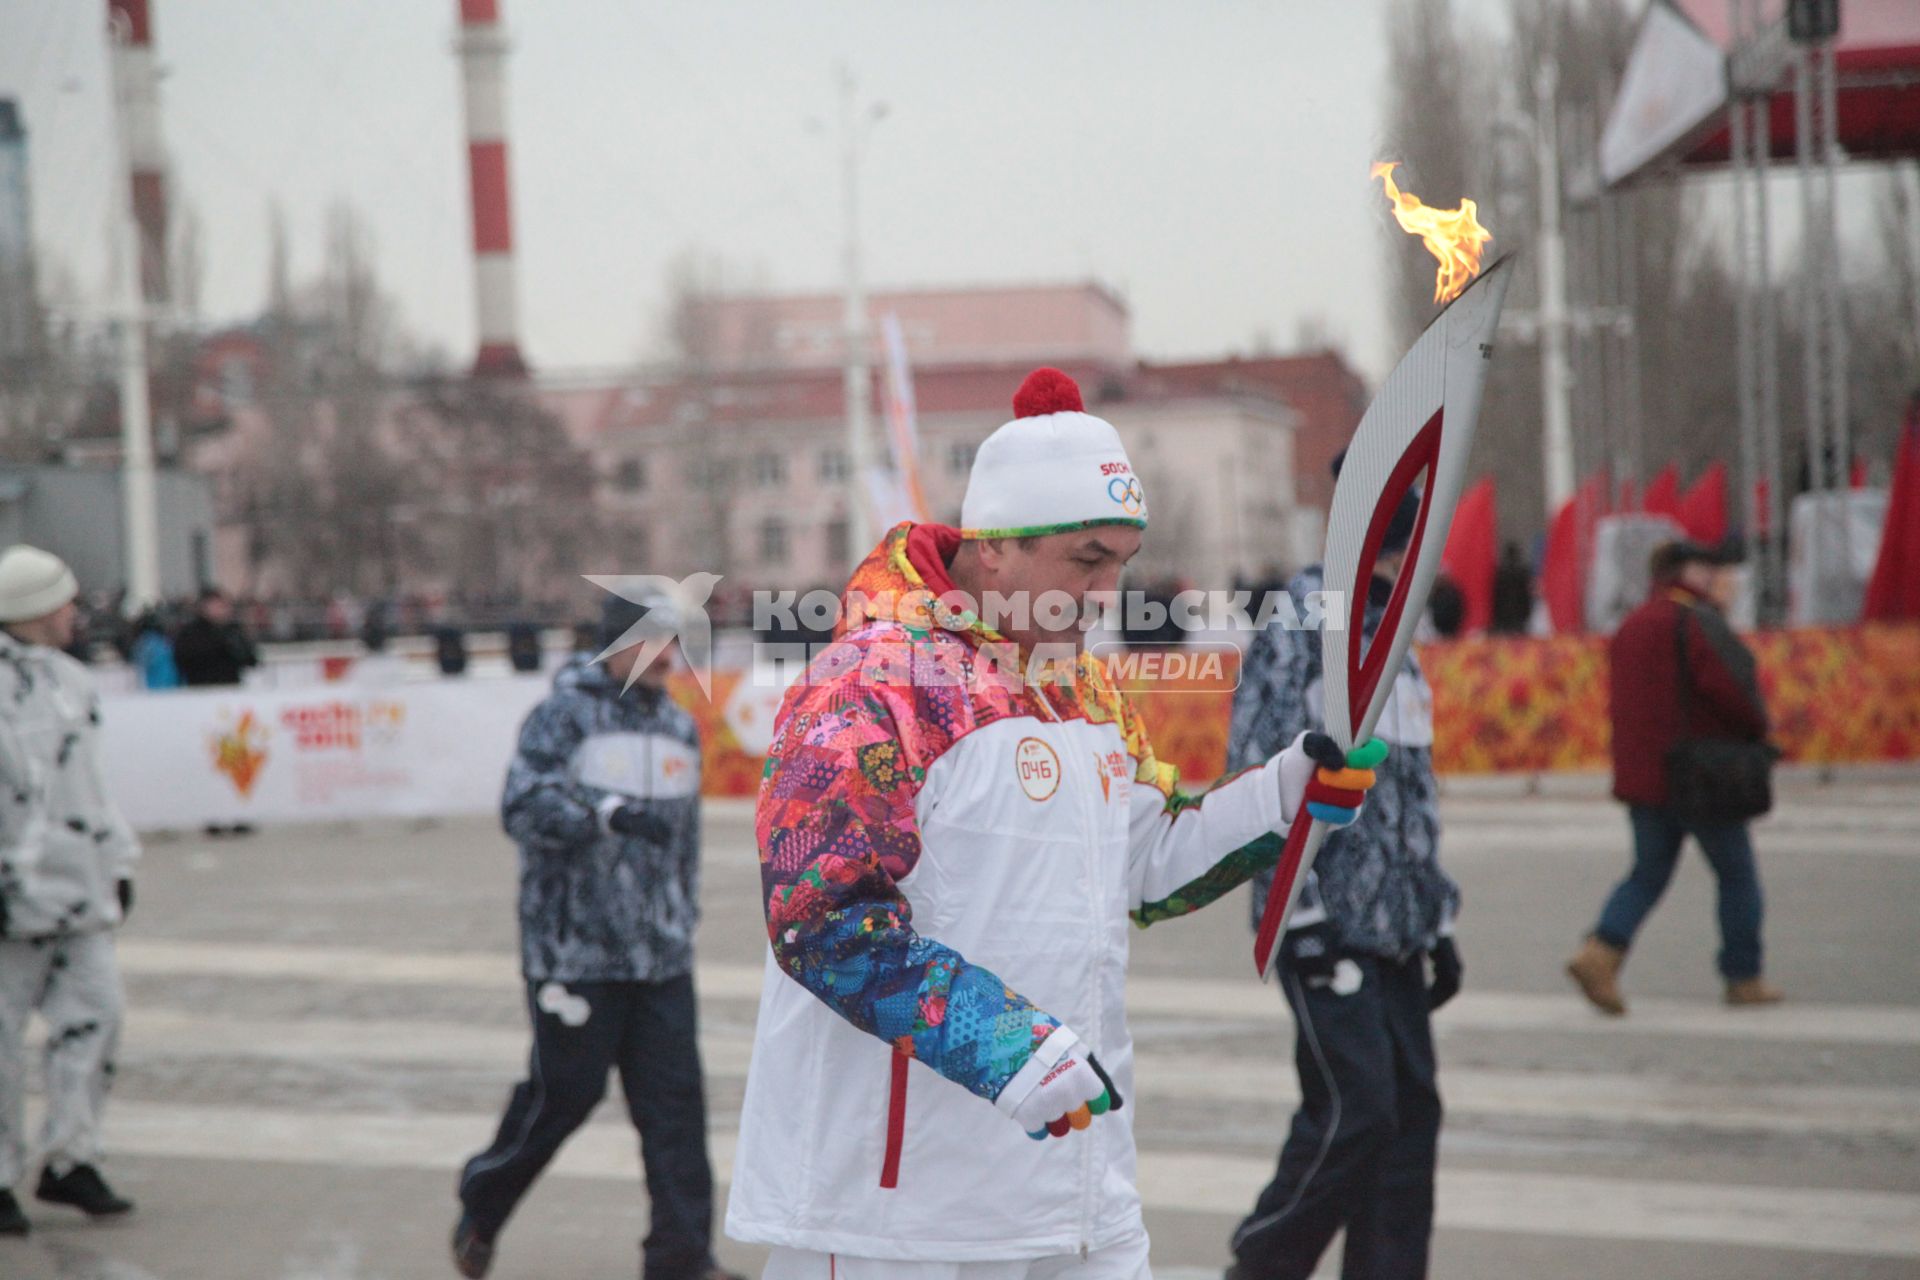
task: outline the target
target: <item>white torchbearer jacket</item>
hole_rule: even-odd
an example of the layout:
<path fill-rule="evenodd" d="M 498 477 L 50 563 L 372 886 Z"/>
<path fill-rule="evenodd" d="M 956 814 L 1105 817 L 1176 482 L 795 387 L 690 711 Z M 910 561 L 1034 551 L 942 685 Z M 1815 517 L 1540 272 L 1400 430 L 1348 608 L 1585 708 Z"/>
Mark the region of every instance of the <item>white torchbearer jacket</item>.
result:
<path fill-rule="evenodd" d="M 0 939 L 36 938 L 113 927 L 122 920 L 116 881 L 130 876 L 140 850 L 136 837 L 108 795 L 101 766 L 99 701 L 91 676 L 83 665 L 58 649 L 26 644 L 0 629 Z"/>
<path fill-rule="evenodd" d="M 1201 799 L 1179 797 L 1130 702 L 1085 660 L 1068 686 L 1037 688 L 995 670 L 980 630 L 946 630 L 908 604 L 853 627 L 785 698 L 758 801 L 757 826 L 771 939 L 726 1224 L 735 1239 L 857 1256 L 925 1261 L 1017 1260 L 1108 1247 L 1143 1235 L 1133 1132 L 1133 1048 L 1124 1013 L 1129 921 L 1142 926 L 1205 906 L 1278 857 L 1285 821 L 1277 760 L 1219 783 Z M 1065 1044 L 1050 1037 L 1062 1025 L 1076 1033 L 1113 1078 L 1126 1106 L 1062 1140 L 1031 1141 L 1004 1111 Z M 951 531 L 900 525 L 856 574 L 851 590 L 867 596 L 945 589 L 939 551 Z"/>

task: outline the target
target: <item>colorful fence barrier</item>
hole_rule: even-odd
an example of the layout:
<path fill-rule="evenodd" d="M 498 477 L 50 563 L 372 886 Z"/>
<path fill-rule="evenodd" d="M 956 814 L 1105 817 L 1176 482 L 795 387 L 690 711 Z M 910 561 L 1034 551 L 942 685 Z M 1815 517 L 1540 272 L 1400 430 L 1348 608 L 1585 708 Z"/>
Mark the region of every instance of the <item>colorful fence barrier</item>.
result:
<path fill-rule="evenodd" d="M 111 694 L 105 701 L 105 760 L 113 792 L 141 828 L 195 826 L 205 822 L 298 821 L 483 812 L 494 809 L 521 718 L 549 686 L 546 675 L 387 684 L 349 682 L 304 689 Z M 1605 768 L 1608 748 L 1606 646 L 1600 637 L 1482 638 L 1424 647 L 1419 655 L 1435 691 L 1436 763 L 1443 773 L 1527 772 Z M 1852 628 L 1769 632 L 1753 638 L 1779 744 L 1793 762 L 1842 763 L 1920 759 L 1920 625 L 1876 624 Z M 1123 681 L 1147 718 L 1157 751 L 1191 782 L 1205 782 L 1223 771 L 1235 668 L 1231 659 L 1174 683 L 1138 676 Z M 781 693 L 733 671 L 717 671 L 710 700 L 686 677 L 674 691 L 701 723 L 705 740 L 705 791 L 712 796 L 751 796 L 757 788 Z"/>
<path fill-rule="evenodd" d="M 1608 761 L 1608 672 L 1605 637 L 1570 636 L 1549 638 L 1483 637 L 1423 646 L 1418 654 L 1434 690 L 1437 768 L 1443 773 L 1542 772 L 1606 768 Z M 1774 738 L 1791 762 L 1835 764 L 1920 759 L 1920 626 L 1870 623 L 1859 627 L 1774 631 L 1751 635 L 1775 728 Z M 701 722 L 706 741 L 707 792 L 714 795 L 751 796 L 759 783 L 764 736 L 778 701 L 778 691 L 743 687 L 739 673 L 715 673 L 711 702 L 686 678 L 675 691 Z M 1235 665 L 1229 657 L 1223 675 L 1210 682 L 1185 681 L 1177 691 L 1158 690 L 1149 680 L 1126 681 L 1147 719 L 1157 752 L 1191 781 L 1209 780 L 1223 772 Z"/>

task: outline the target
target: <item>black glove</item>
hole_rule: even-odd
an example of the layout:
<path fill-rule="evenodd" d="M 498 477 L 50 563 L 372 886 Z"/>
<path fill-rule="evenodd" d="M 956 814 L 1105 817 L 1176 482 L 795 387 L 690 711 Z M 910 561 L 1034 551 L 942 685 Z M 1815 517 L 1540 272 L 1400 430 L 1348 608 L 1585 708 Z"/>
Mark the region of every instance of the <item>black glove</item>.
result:
<path fill-rule="evenodd" d="M 1332 979 L 1337 960 L 1334 931 L 1331 922 L 1324 920 L 1288 931 L 1282 942 L 1282 957 L 1289 969 L 1307 985 L 1321 985 Z"/>
<path fill-rule="evenodd" d="M 122 914 L 123 921 L 130 916 L 133 905 L 134 897 L 133 881 L 129 878 L 120 878 L 117 882 L 117 895 Z"/>
<path fill-rule="evenodd" d="M 1462 986 L 1464 967 L 1461 957 L 1452 937 L 1444 936 L 1439 939 L 1429 953 L 1433 970 L 1433 978 L 1428 988 L 1429 1010 L 1438 1010 L 1458 994 Z"/>
<path fill-rule="evenodd" d="M 623 836 L 640 838 L 653 843 L 666 843 L 671 833 L 671 827 L 666 821 L 642 806 L 631 804 L 623 804 L 608 812 L 607 825 L 610 830 Z"/>
<path fill-rule="evenodd" d="M 1328 734 L 1317 732 L 1308 732 L 1302 741 L 1301 746 L 1306 755 L 1322 768 L 1337 772 L 1348 766 L 1347 755 Z"/>

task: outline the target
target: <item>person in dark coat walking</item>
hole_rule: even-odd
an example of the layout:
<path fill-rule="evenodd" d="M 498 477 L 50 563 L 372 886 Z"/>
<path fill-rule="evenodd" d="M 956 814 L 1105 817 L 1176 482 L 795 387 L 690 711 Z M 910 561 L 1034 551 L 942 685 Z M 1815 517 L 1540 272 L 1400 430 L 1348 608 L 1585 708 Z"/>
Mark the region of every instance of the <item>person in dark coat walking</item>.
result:
<path fill-rule="evenodd" d="M 1491 631 L 1497 634 L 1525 634 L 1529 627 L 1534 607 L 1533 572 L 1524 552 L 1518 543 L 1510 541 L 1505 544 L 1494 577 Z"/>
<path fill-rule="evenodd" d="M 676 605 L 663 593 L 642 604 L 610 598 L 600 624 L 601 659 L 577 653 L 557 672 L 552 693 L 528 715 L 505 783 L 502 824 L 520 848 L 520 951 L 533 1039 L 528 1078 L 514 1089 L 491 1146 L 466 1162 L 457 1187 L 462 1210 L 451 1244 L 459 1273 L 475 1279 L 488 1273 L 499 1232 L 533 1182 L 605 1095 L 609 1073 L 617 1070 L 631 1119 L 639 1131 L 651 1214 L 643 1252 L 643 1280 L 732 1280 L 711 1256 L 712 1185 L 692 972 L 699 889 L 700 740 L 694 719 L 667 696 L 665 661 L 636 670 L 647 636 L 677 631 Z"/>
<path fill-rule="evenodd" d="M 1688 835 L 1699 843 L 1717 880 L 1721 948 L 1717 961 L 1729 1005 L 1762 1005 L 1782 1000 L 1782 992 L 1763 977 L 1762 889 L 1746 821 L 1706 822 L 1685 818 L 1669 788 L 1666 757 L 1682 739 L 1717 738 L 1761 742 L 1767 737 L 1768 720 L 1752 654 L 1728 625 L 1723 613 L 1733 588 L 1728 556 L 1692 542 L 1666 544 L 1653 554 L 1651 597 L 1624 621 L 1610 643 L 1613 795 L 1627 805 L 1635 849 L 1632 871 L 1611 893 L 1591 934 L 1566 969 L 1591 1003 L 1613 1016 L 1627 1012 L 1617 979 L 1635 935 L 1666 890 Z"/>
<path fill-rule="evenodd" d="M 246 670 L 258 664 L 259 658 L 252 643 L 235 617 L 232 603 L 219 588 L 209 587 L 202 590 L 197 600 L 195 615 L 180 628 L 173 641 L 175 667 L 182 682 L 189 687 L 239 685 Z"/>

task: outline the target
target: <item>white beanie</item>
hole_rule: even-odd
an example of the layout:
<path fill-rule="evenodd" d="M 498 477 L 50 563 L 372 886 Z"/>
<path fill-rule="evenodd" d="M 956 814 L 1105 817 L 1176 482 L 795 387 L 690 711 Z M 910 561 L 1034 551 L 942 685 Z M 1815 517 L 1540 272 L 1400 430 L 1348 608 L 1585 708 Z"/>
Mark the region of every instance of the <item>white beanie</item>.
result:
<path fill-rule="evenodd" d="M 70 568 L 58 557 L 44 550 L 23 544 L 16 544 L 0 555 L 0 623 L 30 621 L 53 613 L 78 595 L 78 584 Z"/>
<path fill-rule="evenodd" d="M 1147 526 L 1145 493 L 1112 424 L 1085 412 L 1078 386 L 1059 369 L 1040 368 L 1027 377 L 1013 399 L 1015 418 L 997 429 L 977 450 L 961 512 L 962 535 L 970 539 L 1037 536 L 1101 525 Z"/>

